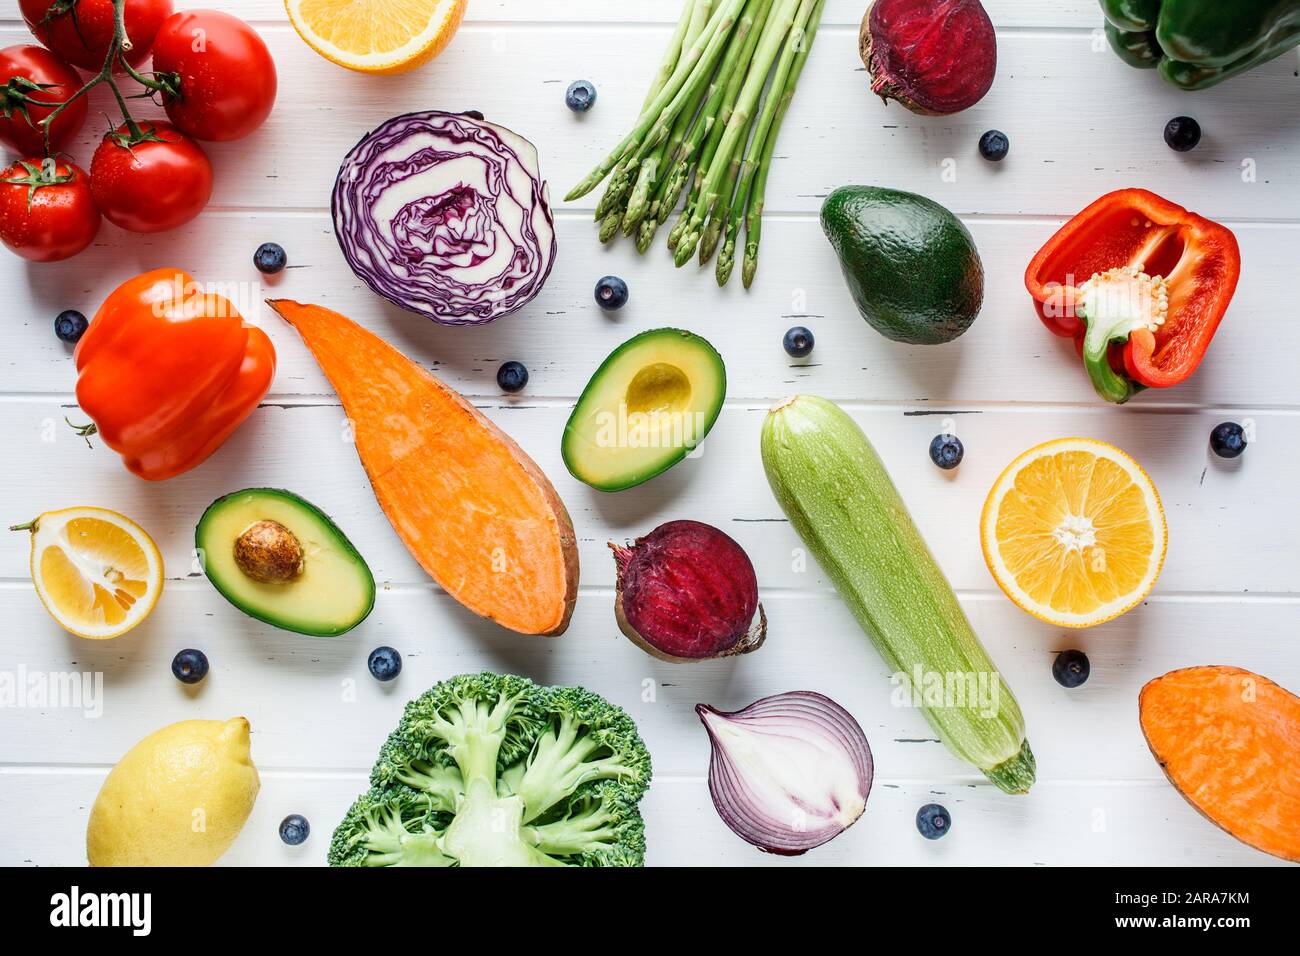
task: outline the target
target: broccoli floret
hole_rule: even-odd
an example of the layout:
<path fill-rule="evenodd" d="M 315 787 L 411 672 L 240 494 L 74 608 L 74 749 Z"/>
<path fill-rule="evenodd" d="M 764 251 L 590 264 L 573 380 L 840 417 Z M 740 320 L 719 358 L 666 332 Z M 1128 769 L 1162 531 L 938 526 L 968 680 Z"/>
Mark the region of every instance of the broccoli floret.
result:
<path fill-rule="evenodd" d="M 371 790 L 357 800 L 334 834 L 329 857 L 330 865 L 534 865 L 635 866 L 644 863 L 644 827 L 637 804 L 650 782 L 651 764 L 648 752 L 628 714 L 598 695 L 579 688 L 543 688 L 524 678 L 486 673 L 456 677 L 439 684 L 408 704 L 401 722 L 384 745 L 371 774 Z"/>
<path fill-rule="evenodd" d="M 634 802 L 644 793 L 650 776 L 649 754 L 628 714 L 598 695 L 580 688 L 548 688 L 545 692 L 546 722 L 525 762 L 523 775 L 514 789 L 525 801 L 525 822 L 534 820 L 589 781 L 611 779 L 623 781 L 625 791 Z"/>
<path fill-rule="evenodd" d="M 356 800 L 333 835 L 327 861 L 333 866 L 451 866 L 456 862 L 444 855 L 438 845 L 442 834 L 437 814 L 422 795 L 407 788 L 395 787 L 387 790 L 374 788 Z"/>
<path fill-rule="evenodd" d="M 404 738 L 400 732 L 394 732 L 385 743 L 371 774 L 371 787 L 382 788 L 396 784 L 404 784 L 428 796 L 429 801 L 438 810 L 454 814 L 457 800 L 463 789 L 463 783 L 459 770 L 454 764 L 449 766 L 428 761 L 417 756 L 416 746 Z"/>
<path fill-rule="evenodd" d="M 573 865 L 588 866 L 639 866 L 643 864 L 645 851 L 644 826 L 634 798 L 616 784 L 605 782 L 587 788 L 564 804 L 558 817 L 526 826 L 521 834 L 528 844 L 547 855 Z"/>

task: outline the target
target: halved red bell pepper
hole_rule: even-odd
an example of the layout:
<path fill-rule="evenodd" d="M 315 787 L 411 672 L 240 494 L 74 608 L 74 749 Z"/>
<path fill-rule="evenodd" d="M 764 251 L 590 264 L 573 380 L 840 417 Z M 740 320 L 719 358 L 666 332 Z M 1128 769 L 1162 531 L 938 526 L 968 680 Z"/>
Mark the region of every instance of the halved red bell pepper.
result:
<path fill-rule="evenodd" d="M 1026 285 L 1048 330 L 1075 340 L 1097 393 L 1111 402 L 1122 403 L 1143 387 L 1169 387 L 1185 380 L 1197 369 L 1233 296 L 1240 272 L 1240 252 L 1232 231 L 1143 189 L 1122 189 L 1102 196 L 1063 226 L 1036 254 L 1026 270 Z"/>
<path fill-rule="evenodd" d="M 77 400 L 106 444 L 120 454 L 128 470 L 148 480 L 164 480 L 193 468 L 209 457 L 255 409 L 271 384 L 275 367 L 275 349 L 264 331 L 246 323 L 229 299 L 204 291 L 187 272 L 166 268 L 144 273 L 120 285 L 103 303 L 76 348 Z"/>

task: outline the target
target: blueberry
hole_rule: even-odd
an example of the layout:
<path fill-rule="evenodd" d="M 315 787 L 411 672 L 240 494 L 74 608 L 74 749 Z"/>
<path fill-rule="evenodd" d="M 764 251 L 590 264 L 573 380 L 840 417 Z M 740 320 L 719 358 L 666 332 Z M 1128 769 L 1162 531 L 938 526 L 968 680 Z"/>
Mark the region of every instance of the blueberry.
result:
<path fill-rule="evenodd" d="M 371 652 L 368 659 L 368 668 L 374 678 L 383 682 L 391 681 L 398 676 L 402 668 L 402 661 L 400 653 L 394 648 L 387 646 L 380 646 Z"/>
<path fill-rule="evenodd" d="M 1090 672 L 1090 664 L 1087 655 L 1080 650 L 1070 649 L 1061 651 L 1054 660 L 1052 669 L 1054 677 L 1059 684 L 1067 688 L 1073 688 L 1081 685 L 1087 680 Z"/>
<path fill-rule="evenodd" d="M 482 122 L 485 118 L 483 112 L 476 110 L 466 110 L 461 112 L 461 115 L 463 115 L 474 120 Z"/>
<path fill-rule="evenodd" d="M 956 468 L 962 461 L 964 454 L 964 446 L 957 436 L 949 434 L 938 434 L 932 440 L 929 447 L 929 454 L 935 465 L 944 470 L 950 470 Z"/>
<path fill-rule="evenodd" d="M 989 130 L 982 135 L 979 141 L 978 148 L 982 158 L 992 162 L 1000 162 L 1006 157 L 1009 151 L 1009 141 L 1005 133 L 998 130 Z"/>
<path fill-rule="evenodd" d="M 1164 129 L 1164 138 L 1167 145 L 1175 151 L 1184 152 L 1189 151 L 1197 146 L 1201 138 L 1201 128 L 1196 120 L 1187 116 L 1179 116 L 1169 120 Z"/>
<path fill-rule="evenodd" d="M 62 341 L 74 344 L 78 342 L 87 329 L 89 324 L 84 314 L 75 310 L 65 310 L 56 317 L 54 324 L 56 336 Z"/>
<path fill-rule="evenodd" d="M 595 300 L 600 307 L 607 310 L 617 310 L 625 305 L 629 297 L 629 291 L 626 282 L 617 276 L 605 276 L 598 281 L 595 288 Z"/>
<path fill-rule="evenodd" d="M 279 835 L 284 843 L 291 846 L 298 846 L 306 841 L 310 833 L 310 826 L 308 820 L 300 814 L 291 814 L 283 819 L 279 826 Z"/>
<path fill-rule="evenodd" d="M 1235 422 L 1224 422 L 1214 427 L 1210 435 L 1210 445 L 1215 454 L 1222 458 L 1233 459 L 1241 455 L 1244 451 L 1247 445 L 1245 433 L 1241 425 Z"/>
<path fill-rule="evenodd" d="M 917 830 L 927 839 L 936 840 L 942 837 L 951 829 L 951 817 L 946 808 L 941 805 L 932 803 L 923 806 L 917 811 L 916 820 Z"/>
<path fill-rule="evenodd" d="M 813 333 L 807 327 L 797 326 L 789 329 L 785 334 L 783 340 L 783 347 L 790 356 L 797 358 L 807 357 L 813 349 L 815 341 Z"/>
<path fill-rule="evenodd" d="M 507 361 L 499 367 L 496 378 L 498 385 L 503 391 L 513 393 L 521 391 L 528 384 L 529 376 L 527 368 L 521 363 L 517 361 Z"/>
<path fill-rule="evenodd" d="M 275 274 L 284 269 L 287 262 L 287 257 L 285 251 L 279 244 L 268 242 L 259 246 L 254 254 L 253 261 L 256 268 L 264 274 Z"/>
<path fill-rule="evenodd" d="M 565 100 L 567 106 L 575 112 L 586 112 L 594 105 L 597 95 L 596 89 L 592 83 L 586 80 L 578 80 L 571 84 L 566 91 Z"/>
<path fill-rule="evenodd" d="M 196 684 L 205 678 L 209 669 L 209 662 L 206 656 L 202 651 L 195 649 L 183 649 L 175 655 L 171 666 L 172 672 L 179 681 L 186 684 Z"/>

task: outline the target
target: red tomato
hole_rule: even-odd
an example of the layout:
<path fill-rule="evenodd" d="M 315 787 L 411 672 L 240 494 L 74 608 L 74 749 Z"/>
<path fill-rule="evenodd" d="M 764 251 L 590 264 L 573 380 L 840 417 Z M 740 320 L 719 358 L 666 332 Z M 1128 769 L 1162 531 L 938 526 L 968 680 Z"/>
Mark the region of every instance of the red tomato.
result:
<path fill-rule="evenodd" d="M 82 82 L 77 72 L 46 49 L 33 45 L 17 45 L 0 50 L 0 140 L 21 155 L 45 155 L 44 131 L 36 125 L 54 110 L 30 102 L 62 103 L 80 89 Z M 50 150 L 56 152 L 63 148 L 82 128 L 87 112 L 87 100 L 83 97 L 73 102 L 53 123 L 50 130 Z M 50 85 L 47 89 L 34 88 L 29 84 Z"/>
<path fill-rule="evenodd" d="M 38 40 L 63 59 L 86 70 L 98 72 L 102 67 L 114 34 L 113 0 L 18 0 L 25 21 Z M 124 19 L 126 35 L 133 48 L 125 55 L 132 66 L 137 66 L 147 58 L 159 27 L 173 11 L 172 0 L 125 0 Z"/>
<path fill-rule="evenodd" d="M 166 121 L 145 120 L 138 124 L 150 138 L 128 146 L 129 129 L 124 125 L 104 136 L 92 158 L 90 180 L 95 201 L 105 218 L 121 228 L 136 232 L 156 232 L 171 229 L 190 221 L 203 209 L 211 195 L 213 183 L 212 167 L 202 148 Z"/>
<path fill-rule="evenodd" d="M 87 173 L 75 164 L 32 158 L 16 162 L 0 173 L 0 241 L 19 256 L 37 262 L 57 261 L 75 255 L 90 244 L 99 229 L 100 216 L 93 201 Z"/>
<path fill-rule="evenodd" d="M 153 68 L 159 79 L 175 86 L 175 95 L 165 93 L 163 100 L 167 114 L 180 130 L 197 139 L 223 141 L 242 139 L 261 125 L 269 115 L 276 97 L 277 79 L 274 62 L 264 42 L 256 32 L 240 19 L 214 10 L 181 11 L 166 19 L 159 31 L 153 47 Z"/>

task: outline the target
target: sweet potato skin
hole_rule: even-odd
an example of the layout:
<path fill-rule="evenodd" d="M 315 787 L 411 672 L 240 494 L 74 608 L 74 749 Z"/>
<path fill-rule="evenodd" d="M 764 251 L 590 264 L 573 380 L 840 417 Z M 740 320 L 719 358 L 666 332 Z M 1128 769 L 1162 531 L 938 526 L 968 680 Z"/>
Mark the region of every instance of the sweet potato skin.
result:
<path fill-rule="evenodd" d="M 462 396 L 376 336 L 326 308 L 284 300 L 267 300 L 269 305 L 301 334 L 355 424 L 355 445 L 379 503 L 413 558 L 455 599 L 475 613 L 519 633 L 557 636 L 566 630 L 576 602 L 579 571 L 576 538 L 570 516 L 545 474 L 517 444 Z M 558 580 L 560 595 L 534 614 L 531 600 L 555 591 Z M 505 570 L 481 567 L 495 560 L 493 550 L 499 550 Z M 514 592 L 506 594 L 493 588 L 503 582 Z"/>
<path fill-rule="evenodd" d="M 1228 666 L 1197 666 L 1173 671 L 1144 685 L 1139 697 L 1140 722 L 1150 750 L 1176 789 L 1207 819 L 1246 844 L 1286 860 L 1300 863 L 1300 699 L 1266 678 L 1240 668 Z"/>

